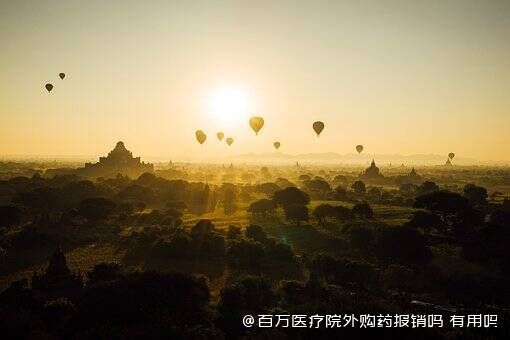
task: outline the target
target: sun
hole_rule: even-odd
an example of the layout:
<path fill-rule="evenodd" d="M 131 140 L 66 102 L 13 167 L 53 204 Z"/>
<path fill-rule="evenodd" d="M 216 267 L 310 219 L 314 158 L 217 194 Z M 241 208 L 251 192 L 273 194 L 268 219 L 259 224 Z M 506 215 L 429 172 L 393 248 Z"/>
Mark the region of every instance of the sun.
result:
<path fill-rule="evenodd" d="M 234 125 L 247 119 L 252 108 L 253 103 L 247 91 L 242 88 L 229 86 L 231 87 L 220 87 L 213 90 L 208 94 L 207 101 L 207 110 L 216 121 L 223 125 Z"/>

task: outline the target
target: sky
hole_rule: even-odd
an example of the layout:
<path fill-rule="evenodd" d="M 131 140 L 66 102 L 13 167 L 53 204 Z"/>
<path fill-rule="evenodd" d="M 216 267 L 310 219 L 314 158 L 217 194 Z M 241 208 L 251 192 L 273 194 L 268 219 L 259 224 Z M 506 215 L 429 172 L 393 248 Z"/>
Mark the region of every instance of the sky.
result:
<path fill-rule="evenodd" d="M 170 159 L 216 157 L 255 152 L 274 152 L 273 141 L 280 141 L 282 153 L 354 152 L 355 145 L 363 143 L 368 154 L 449 154 L 484 160 L 510 161 L 510 1 L 433 0 L 427 1 L 285 1 L 148 1 L 11 0 L 0 2 L 0 155 L 104 155 L 121 139 L 135 155 Z M 248 118 L 253 115 L 265 117 L 265 125 L 257 137 L 249 127 Z M 214 137 L 218 130 L 235 139 L 231 148 Z M 322 120 L 326 126 L 319 139 L 312 129 L 312 122 Z M 209 136 L 202 146 L 194 139 L 197 128 Z M 55 85 L 50 94 L 43 86 L 48 82 Z M 64 81 L 58 78 L 59 71 L 67 73 Z M 217 93 L 235 93 L 223 97 Z"/>

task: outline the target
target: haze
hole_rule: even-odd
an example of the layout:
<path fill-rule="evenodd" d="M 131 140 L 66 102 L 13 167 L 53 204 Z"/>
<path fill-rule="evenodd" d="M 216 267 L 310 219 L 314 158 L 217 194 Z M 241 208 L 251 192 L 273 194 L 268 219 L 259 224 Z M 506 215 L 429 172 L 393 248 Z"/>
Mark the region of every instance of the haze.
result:
<path fill-rule="evenodd" d="M 103 155 L 120 139 L 137 155 L 173 158 L 235 155 L 250 152 L 273 152 L 272 143 L 278 139 L 283 153 L 354 152 L 354 145 L 362 143 L 368 153 L 443 154 L 453 151 L 460 157 L 470 157 L 482 160 L 510 160 L 510 122 L 510 1 L 500 1 L 276 1 L 4 1 L 0 3 L 0 155 Z M 207 104 L 209 94 L 223 88 L 237 88 L 250 98 L 250 111 L 265 118 L 266 123 L 259 136 L 255 136 L 244 119 L 219 119 Z M 215 133 L 220 130 L 236 139 L 231 148 L 217 142 Z M 314 120 L 323 120 L 327 126 L 319 139 L 310 127 Z M 200 147 L 193 136 L 196 129 L 205 130 L 208 141 Z M 48 81 L 56 86 L 50 95 L 43 88 Z M 65 80 L 58 79 L 59 71 L 68 74 Z"/>

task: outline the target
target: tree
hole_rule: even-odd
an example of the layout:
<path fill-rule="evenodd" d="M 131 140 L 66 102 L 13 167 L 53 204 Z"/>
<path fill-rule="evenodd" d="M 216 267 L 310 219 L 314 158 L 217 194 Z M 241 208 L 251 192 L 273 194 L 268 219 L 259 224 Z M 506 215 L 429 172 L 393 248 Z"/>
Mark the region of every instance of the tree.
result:
<path fill-rule="evenodd" d="M 419 210 L 414 212 L 411 218 L 405 225 L 409 227 L 421 228 L 426 234 L 433 228 L 438 230 L 445 226 L 441 218 L 437 215 L 433 213 L 426 211 Z"/>
<path fill-rule="evenodd" d="M 340 185 L 336 187 L 334 191 L 333 196 L 335 200 L 345 200 L 347 197 L 347 191 L 345 187 L 341 185 Z"/>
<path fill-rule="evenodd" d="M 97 285 L 86 290 L 80 301 L 80 310 L 76 318 L 75 331 L 88 338 L 125 338 L 135 330 L 139 334 L 150 334 L 157 338 L 169 337 L 174 338 L 202 338 L 198 336 L 185 336 L 184 332 L 189 328 L 202 325 L 207 325 L 209 313 L 207 307 L 210 301 L 210 293 L 205 279 L 187 274 L 175 273 L 136 272 L 127 275 L 123 278 L 106 285 Z M 172 328 L 165 327 L 170 321 Z M 70 337 L 81 337 L 76 334 Z"/>
<path fill-rule="evenodd" d="M 143 186 L 137 184 L 133 184 L 123 188 L 117 195 L 118 200 L 139 201 L 146 203 L 150 203 L 154 200 L 155 196 L 154 192 L 152 188 Z"/>
<path fill-rule="evenodd" d="M 311 177 L 308 175 L 307 174 L 302 174 L 304 175 L 300 175 L 298 178 L 298 180 L 303 182 L 306 181 L 311 180 Z"/>
<path fill-rule="evenodd" d="M 266 199 L 261 199 L 250 204 L 250 205 L 247 211 L 255 215 L 260 215 L 264 216 L 273 215 L 277 207 L 276 203 L 272 200 Z"/>
<path fill-rule="evenodd" d="M 344 220 L 350 220 L 354 219 L 355 216 L 352 210 L 346 207 L 342 206 L 336 206 L 335 209 L 335 214 L 337 219 L 341 221 Z"/>
<path fill-rule="evenodd" d="M 87 281 L 87 286 L 91 286 L 98 283 L 112 281 L 119 279 L 122 275 L 120 266 L 116 263 L 107 263 L 103 262 L 94 266 L 93 270 L 87 273 L 88 283 Z"/>
<path fill-rule="evenodd" d="M 9 206 L 5 205 L 7 206 L 0 206 L 0 226 L 3 227 L 10 227 L 15 225 L 19 225 L 21 221 L 21 211 L 17 208 L 13 206 Z"/>
<path fill-rule="evenodd" d="M 376 187 L 372 187 L 368 189 L 367 193 L 370 198 L 377 201 L 378 200 L 380 200 L 382 196 L 382 191 L 380 188 Z"/>
<path fill-rule="evenodd" d="M 244 315 L 267 314 L 271 308 L 277 304 L 277 296 L 273 291 L 270 283 L 267 279 L 260 277 L 255 277 L 251 276 L 245 278 L 236 284 L 224 287 L 221 291 L 218 307 L 219 314 L 218 324 L 227 334 L 231 334 L 235 339 L 247 331 L 240 321 Z"/>
<path fill-rule="evenodd" d="M 362 226 L 357 226 L 349 229 L 348 233 L 349 241 L 353 247 L 360 249 L 366 252 L 372 248 L 375 240 L 375 234 L 374 230 L 368 227 Z"/>
<path fill-rule="evenodd" d="M 488 196 L 487 191 L 484 187 L 473 185 L 475 184 L 466 184 L 463 190 L 464 195 L 472 205 L 485 205 L 487 202 L 487 198 Z"/>
<path fill-rule="evenodd" d="M 375 248 L 376 254 L 379 260 L 384 263 L 398 263 L 423 264 L 429 262 L 432 256 L 430 251 L 427 247 L 423 235 L 419 234 L 416 230 L 409 227 L 399 226 L 394 227 L 384 227 L 379 233 L 376 239 Z"/>
<path fill-rule="evenodd" d="M 76 203 L 81 201 L 87 198 L 97 197 L 100 191 L 96 187 L 93 182 L 88 180 L 83 181 L 74 181 L 67 184 L 62 188 L 63 195 L 68 202 Z"/>
<path fill-rule="evenodd" d="M 226 238 L 230 240 L 239 239 L 241 236 L 241 228 L 238 226 L 230 225 L 228 228 L 226 235 Z"/>
<path fill-rule="evenodd" d="M 344 175 L 336 175 L 333 180 L 334 182 L 339 184 L 343 184 L 345 185 L 347 181 L 347 177 Z"/>
<path fill-rule="evenodd" d="M 308 205 L 310 201 L 310 197 L 304 192 L 294 187 L 289 187 L 282 190 L 275 192 L 273 200 L 279 205 L 284 207 L 286 206 L 293 205 L 304 206 Z"/>
<path fill-rule="evenodd" d="M 467 199 L 459 194 L 447 191 L 434 191 L 427 194 L 417 197 L 413 207 L 426 209 L 439 215 L 445 223 L 449 222 L 450 218 L 469 208 L 469 204 Z"/>
<path fill-rule="evenodd" d="M 255 241 L 263 243 L 268 240 L 267 239 L 267 235 L 261 227 L 257 225 L 250 225 L 246 227 L 245 233 L 246 237 Z"/>
<path fill-rule="evenodd" d="M 285 214 L 287 220 L 299 225 L 301 221 L 305 222 L 309 220 L 308 208 L 306 206 L 302 205 L 286 205 L 288 206 L 284 206 L 284 210 Z"/>
<path fill-rule="evenodd" d="M 427 194 L 434 192 L 439 191 L 439 188 L 437 184 L 431 181 L 426 181 L 424 182 L 416 188 L 416 192 L 418 196 L 424 195 Z"/>
<path fill-rule="evenodd" d="M 353 183 L 351 187 L 354 191 L 356 194 L 360 195 L 365 194 L 366 190 L 366 187 L 364 182 L 359 180 Z"/>
<path fill-rule="evenodd" d="M 331 188 L 327 181 L 316 179 L 312 180 L 303 181 L 303 189 L 309 193 L 311 195 L 316 197 L 321 198 L 327 193 L 331 191 Z"/>
<path fill-rule="evenodd" d="M 79 215 L 83 216 L 90 222 L 98 222 L 107 218 L 116 208 L 116 204 L 112 201 L 106 198 L 100 197 L 92 198 L 86 199 L 80 202 L 78 210 Z"/>
<path fill-rule="evenodd" d="M 370 219 L 368 218 L 373 218 L 373 214 L 374 214 L 372 209 L 368 203 L 358 203 L 353 206 L 352 211 L 355 215 L 361 218 L 365 218 Z"/>
<path fill-rule="evenodd" d="M 41 187 L 28 191 L 19 193 L 14 197 L 13 201 L 18 204 L 25 207 L 32 213 L 38 214 L 43 213 L 50 213 L 60 211 L 67 202 L 63 199 L 62 192 L 57 189 L 49 187 Z"/>
<path fill-rule="evenodd" d="M 505 226 L 507 227 L 510 226 L 510 211 L 506 210 L 495 210 L 490 214 L 489 219 L 489 223 L 494 225 Z"/>
<path fill-rule="evenodd" d="M 270 182 L 265 182 L 267 183 L 262 183 L 257 185 L 255 188 L 256 191 L 262 193 L 263 193 L 269 197 L 273 197 L 271 196 L 277 191 L 281 189 L 276 183 Z"/>
<path fill-rule="evenodd" d="M 408 194 L 414 193 L 417 189 L 419 187 L 414 184 L 410 183 L 404 183 L 400 185 L 399 190 L 400 192 Z"/>
<path fill-rule="evenodd" d="M 329 218 L 335 218 L 336 216 L 336 211 L 335 207 L 329 204 L 323 204 L 319 205 L 313 210 L 312 215 L 318 220 L 319 224 L 323 225 L 327 220 Z"/>
<path fill-rule="evenodd" d="M 229 188 L 227 188 L 224 192 L 223 200 L 223 204 L 224 210 L 225 215 L 229 215 L 232 214 L 236 211 L 237 207 L 236 202 L 236 196 L 235 191 Z"/>
<path fill-rule="evenodd" d="M 200 183 L 200 184 L 192 187 L 191 192 L 191 200 L 187 210 L 196 215 L 202 215 L 208 212 L 214 211 L 216 203 L 213 191 L 212 193 L 208 184 L 204 185 Z"/>

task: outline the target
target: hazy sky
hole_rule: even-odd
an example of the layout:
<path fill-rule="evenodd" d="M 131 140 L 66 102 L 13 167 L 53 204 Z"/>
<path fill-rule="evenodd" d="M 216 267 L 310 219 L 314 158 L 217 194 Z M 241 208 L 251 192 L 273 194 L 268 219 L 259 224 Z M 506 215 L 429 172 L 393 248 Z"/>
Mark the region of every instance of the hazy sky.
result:
<path fill-rule="evenodd" d="M 362 143 L 368 153 L 449 153 L 486 160 L 510 160 L 510 1 L 433 1 L 213 1 L 147 1 L 9 0 L 0 3 L 0 155 L 97 155 L 107 153 L 119 139 L 137 155 L 173 157 L 272 152 L 272 141 L 279 140 L 285 153 L 318 152 L 354 153 L 354 145 Z M 267 123 L 258 137 L 252 133 L 245 118 L 233 117 L 220 120 L 211 112 L 207 97 L 223 86 L 240 89 L 251 99 L 250 110 L 264 117 Z M 231 148 L 221 144 L 213 136 L 219 129 L 236 139 Z M 319 139 L 311 128 L 313 120 L 323 120 L 327 126 Z M 203 129 L 210 137 L 202 147 L 194 140 L 195 129 Z M 46 81 L 56 85 L 50 95 L 44 88 Z M 69 75 L 63 81 L 58 78 L 59 71 Z"/>

